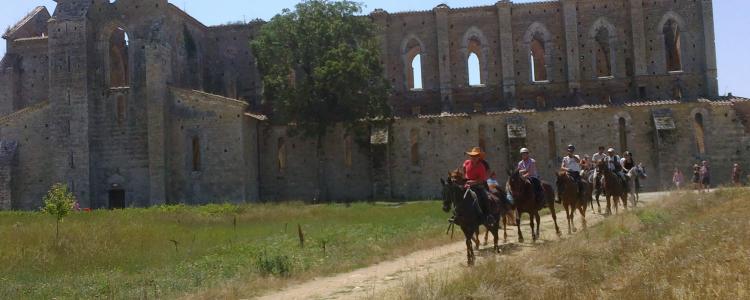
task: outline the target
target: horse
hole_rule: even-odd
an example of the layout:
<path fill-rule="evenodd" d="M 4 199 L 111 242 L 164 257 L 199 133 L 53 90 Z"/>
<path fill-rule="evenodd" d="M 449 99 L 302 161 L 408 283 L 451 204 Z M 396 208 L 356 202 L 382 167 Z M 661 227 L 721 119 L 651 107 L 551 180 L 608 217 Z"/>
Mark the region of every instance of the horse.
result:
<path fill-rule="evenodd" d="M 491 225 L 485 222 L 477 208 L 479 199 L 471 189 L 466 189 L 462 180 L 455 180 L 454 174 L 450 174 L 448 181 L 441 179 L 441 183 L 443 187 L 443 211 L 447 212 L 454 211 L 454 218 L 453 223 L 460 227 L 465 236 L 467 251 L 467 262 L 469 266 L 473 266 L 476 259 L 473 247 L 473 239 L 478 234 L 480 225 L 485 225 L 494 236 L 494 251 L 499 253 L 500 249 L 498 244 L 499 234 L 499 221 L 497 217 Z"/>
<path fill-rule="evenodd" d="M 554 200 L 555 194 L 551 185 L 543 182 L 542 185 L 544 192 L 544 201 L 540 204 L 537 202 L 533 185 L 527 178 L 524 178 L 517 170 L 509 173 L 509 178 L 506 185 L 510 194 L 514 200 L 513 205 L 516 211 L 516 224 L 518 232 L 518 238 L 520 243 L 525 242 L 521 230 L 521 218 L 523 213 L 528 213 L 530 217 L 530 223 L 533 241 L 536 241 L 540 236 L 540 218 L 539 211 L 546 206 L 549 208 L 555 225 L 556 233 L 561 235 L 556 219 L 556 214 L 554 206 Z M 536 231 L 534 226 L 536 222 Z"/>
<path fill-rule="evenodd" d="M 577 231 L 574 222 L 574 218 L 576 209 L 581 213 L 584 230 L 587 226 L 586 218 L 587 202 L 590 202 L 592 193 L 591 186 L 588 182 L 584 181 L 582 183 L 584 189 L 582 192 L 584 196 L 578 196 L 578 185 L 572 177 L 565 171 L 561 170 L 556 174 L 557 176 L 556 184 L 558 189 L 558 199 L 565 209 L 568 226 L 568 234 L 571 234 Z"/>
<path fill-rule="evenodd" d="M 597 189 L 596 183 L 596 179 L 597 175 L 594 169 L 583 170 L 582 176 L 586 181 L 585 185 L 590 185 L 590 191 L 591 195 L 586 199 L 590 199 L 589 203 L 591 207 L 592 213 L 594 209 L 594 200 L 595 198 L 598 210 L 599 215 L 602 212 L 600 203 L 599 198 L 601 194 L 601 185 Z"/>
<path fill-rule="evenodd" d="M 631 198 L 632 198 L 633 206 L 636 207 L 639 200 L 640 189 L 639 185 L 639 181 L 646 178 L 646 174 L 644 170 L 640 167 L 637 166 L 630 169 L 626 174 L 630 179 L 628 183 L 629 190 Z"/>
<path fill-rule="evenodd" d="M 601 186 L 603 192 L 607 200 L 606 214 L 611 215 L 611 205 L 613 200 L 614 202 L 615 213 L 617 213 L 618 207 L 618 202 L 622 202 L 625 209 L 627 209 L 627 204 L 628 190 L 620 177 L 608 168 L 606 161 L 601 161 L 597 163 L 597 172 L 602 175 Z"/>

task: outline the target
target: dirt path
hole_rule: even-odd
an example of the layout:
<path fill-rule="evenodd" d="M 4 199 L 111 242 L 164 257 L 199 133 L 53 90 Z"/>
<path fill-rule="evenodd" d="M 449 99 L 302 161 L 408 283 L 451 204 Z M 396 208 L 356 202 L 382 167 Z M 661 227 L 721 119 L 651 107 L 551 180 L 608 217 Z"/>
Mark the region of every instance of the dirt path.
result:
<path fill-rule="evenodd" d="M 372 266 L 329 277 L 317 278 L 313 280 L 262 296 L 258 299 L 358 299 L 372 297 L 394 287 L 398 286 L 407 280 L 424 277 L 430 274 L 439 273 L 448 273 L 450 269 L 466 265 L 465 243 L 461 241 L 436 248 L 420 251 L 392 260 L 379 263 Z M 517 243 L 516 227 L 508 227 L 508 243 L 502 245 L 503 252 L 498 255 L 524 255 L 534 250 L 534 244 L 527 242 L 521 244 Z M 541 239 L 537 244 L 554 241 L 560 239 L 555 233 L 551 216 L 542 216 L 541 233 Z M 477 263 L 481 263 L 485 260 L 496 257 L 491 250 L 491 246 L 483 246 L 477 257 Z M 665 193 L 641 194 L 639 206 L 662 198 Z M 557 214 L 558 225 L 563 233 L 562 239 L 568 237 L 564 211 Z M 587 214 L 588 226 L 594 225 L 603 219 L 602 215 L 596 213 L 592 214 L 590 208 Z M 527 241 L 531 239 L 528 223 L 524 222 L 521 227 Z M 581 219 L 578 213 L 575 218 L 576 228 L 581 229 Z M 460 229 L 458 229 L 454 238 L 459 241 Z M 492 238 L 490 234 L 490 244 Z M 606 205 L 606 199 L 603 204 Z"/>

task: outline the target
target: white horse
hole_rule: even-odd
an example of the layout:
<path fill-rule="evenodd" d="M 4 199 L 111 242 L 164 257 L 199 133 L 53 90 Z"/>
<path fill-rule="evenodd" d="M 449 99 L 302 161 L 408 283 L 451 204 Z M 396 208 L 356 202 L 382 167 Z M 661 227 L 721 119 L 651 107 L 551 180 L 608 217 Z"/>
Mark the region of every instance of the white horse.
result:
<path fill-rule="evenodd" d="M 634 167 L 629 170 L 626 174 L 630 179 L 628 182 L 629 186 L 630 198 L 633 199 L 633 206 L 636 207 L 639 199 L 640 188 L 639 185 L 639 181 L 648 178 L 644 168 L 640 164 Z"/>

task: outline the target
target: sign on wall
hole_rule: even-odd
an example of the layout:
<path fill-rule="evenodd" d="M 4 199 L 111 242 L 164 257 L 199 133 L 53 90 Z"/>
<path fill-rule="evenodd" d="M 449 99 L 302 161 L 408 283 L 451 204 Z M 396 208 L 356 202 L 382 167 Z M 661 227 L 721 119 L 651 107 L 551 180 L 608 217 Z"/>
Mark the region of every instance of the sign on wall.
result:
<path fill-rule="evenodd" d="M 654 119 L 655 126 L 657 130 L 672 130 L 676 129 L 676 126 L 671 109 L 666 108 L 664 109 L 656 109 L 652 110 L 652 114 Z"/>
<path fill-rule="evenodd" d="M 522 117 L 518 116 L 514 116 L 512 117 L 508 117 L 506 121 L 507 121 L 507 129 L 509 138 L 526 138 L 527 135 L 525 123 Z"/>
<path fill-rule="evenodd" d="M 370 143 L 373 145 L 383 145 L 388 144 L 389 136 L 389 130 L 387 125 L 377 125 L 372 127 L 371 132 L 371 136 Z"/>

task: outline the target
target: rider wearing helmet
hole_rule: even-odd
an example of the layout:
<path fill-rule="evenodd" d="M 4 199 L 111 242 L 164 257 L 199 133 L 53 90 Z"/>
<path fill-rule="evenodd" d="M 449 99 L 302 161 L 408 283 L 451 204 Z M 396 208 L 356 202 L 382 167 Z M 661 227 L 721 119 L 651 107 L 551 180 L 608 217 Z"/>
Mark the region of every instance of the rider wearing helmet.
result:
<path fill-rule="evenodd" d="M 562 162 L 561 169 L 567 172 L 567 173 L 576 183 L 578 187 L 578 191 L 579 199 L 583 200 L 583 193 L 584 189 L 580 174 L 581 170 L 581 160 L 579 155 L 575 155 L 574 153 L 576 149 L 574 145 L 570 144 L 567 149 L 568 154 L 563 158 Z"/>
<path fill-rule="evenodd" d="M 621 163 L 621 159 L 615 152 L 615 148 L 609 148 L 607 151 L 607 156 L 605 159 L 608 169 L 614 173 L 620 178 L 624 188 L 627 189 L 627 178 L 623 172 L 623 168 Z"/>
<path fill-rule="evenodd" d="M 537 202 L 541 205 L 544 201 L 544 193 L 540 179 L 538 173 L 536 165 L 536 161 L 530 157 L 530 151 L 526 148 L 522 148 L 520 152 L 522 160 L 517 164 L 517 169 L 522 176 L 527 179 L 532 183 L 535 193 Z"/>

